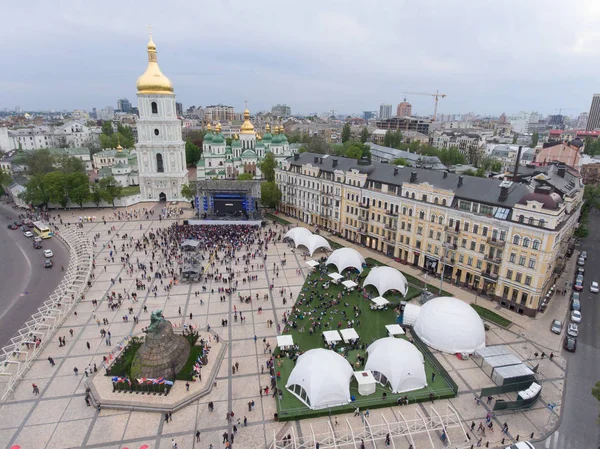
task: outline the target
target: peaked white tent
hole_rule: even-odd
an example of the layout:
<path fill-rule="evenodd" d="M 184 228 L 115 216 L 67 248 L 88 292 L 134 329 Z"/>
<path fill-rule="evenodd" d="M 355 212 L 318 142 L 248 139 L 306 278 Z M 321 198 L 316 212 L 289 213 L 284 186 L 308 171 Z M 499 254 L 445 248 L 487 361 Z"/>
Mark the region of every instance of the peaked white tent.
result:
<path fill-rule="evenodd" d="M 298 357 L 296 364 L 289 377 L 285 388 L 310 408 L 315 409 L 343 405 L 350 402 L 350 381 L 353 375 L 353 369 L 345 358 L 333 351 L 324 349 L 312 349 Z"/>
<path fill-rule="evenodd" d="M 383 266 L 385 267 L 376 267 L 371 270 L 365 280 L 362 286 L 372 285 L 377 289 L 380 296 L 383 296 L 388 290 L 398 290 L 404 296 L 407 294 L 408 288 L 407 280 L 401 272 L 394 268 Z"/>
<path fill-rule="evenodd" d="M 320 248 L 325 248 L 330 251 L 332 250 L 328 241 L 323 237 L 319 235 L 312 235 L 308 240 L 308 245 L 306 245 L 309 251 L 309 254 L 312 256 L 315 251 Z"/>
<path fill-rule="evenodd" d="M 431 300 L 421 306 L 413 328 L 417 335 L 429 346 L 440 351 L 448 353 L 459 353 L 464 352 L 471 353 L 478 349 L 485 347 L 485 331 L 482 320 L 475 310 L 468 304 L 456 298 L 450 297 L 439 297 Z"/>
<path fill-rule="evenodd" d="M 295 246 L 303 245 L 308 248 L 309 240 L 312 235 L 313 235 L 311 231 L 306 228 L 301 227 L 297 227 L 288 231 L 285 235 L 285 237 L 290 239 L 294 241 Z"/>
<path fill-rule="evenodd" d="M 341 248 L 336 250 L 331 254 L 327 260 L 327 265 L 331 264 L 335 265 L 339 273 L 342 273 L 345 269 L 350 267 L 355 268 L 361 273 L 363 269 L 362 267 L 365 261 L 362 255 L 356 250 L 352 248 Z"/>
<path fill-rule="evenodd" d="M 387 337 L 375 341 L 367 348 L 368 356 L 365 370 L 371 370 L 375 378 L 382 384 L 388 384 L 393 393 L 396 393 L 421 389 L 427 385 L 423 354 L 411 343 L 403 339 Z"/>

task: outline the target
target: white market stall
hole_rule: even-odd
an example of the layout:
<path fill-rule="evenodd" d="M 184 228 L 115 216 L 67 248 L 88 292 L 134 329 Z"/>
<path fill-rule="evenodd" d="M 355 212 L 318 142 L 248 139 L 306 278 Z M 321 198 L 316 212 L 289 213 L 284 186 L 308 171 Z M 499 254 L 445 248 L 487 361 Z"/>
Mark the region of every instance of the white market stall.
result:
<path fill-rule="evenodd" d="M 399 335 L 404 335 L 405 333 L 402 327 L 398 324 L 390 324 L 392 325 L 387 325 L 385 326 L 387 330 L 390 337 L 393 337 Z"/>
<path fill-rule="evenodd" d="M 342 341 L 342 338 L 337 330 L 329 330 L 331 331 L 327 331 L 323 332 L 323 339 L 324 337 L 326 343 L 329 344 L 334 344 L 339 342 Z"/>
<path fill-rule="evenodd" d="M 374 304 L 377 309 L 382 309 L 391 302 L 388 301 L 388 300 L 381 296 L 377 296 L 379 297 L 372 298 L 371 300 Z"/>
<path fill-rule="evenodd" d="M 328 276 L 332 279 L 335 284 L 339 284 L 341 280 L 342 278 L 343 280 L 343 276 L 338 273 L 330 273 Z"/>
<path fill-rule="evenodd" d="M 347 343 L 351 342 L 353 340 L 358 340 L 360 337 L 354 328 L 347 328 L 345 329 L 341 329 L 339 332 L 341 335 L 344 342 Z"/>
<path fill-rule="evenodd" d="M 307 265 L 312 268 L 317 268 L 315 267 L 319 266 L 319 262 L 316 261 L 311 259 L 306 262 Z"/>
<path fill-rule="evenodd" d="M 280 348 L 285 348 L 290 347 L 294 345 L 293 338 L 291 335 L 281 335 L 276 337 L 277 342 L 277 346 Z"/>
<path fill-rule="evenodd" d="M 357 381 L 358 385 L 358 393 L 363 396 L 367 396 L 376 393 L 376 388 L 377 382 L 373 376 L 372 371 L 355 371 L 354 376 Z"/>
<path fill-rule="evenodd" d="M 352 291 L 355 289 L 358 284 L 355 282 L 351 280 L 347 280 L 342 282 L 342 285 L 351 292 Z"/>

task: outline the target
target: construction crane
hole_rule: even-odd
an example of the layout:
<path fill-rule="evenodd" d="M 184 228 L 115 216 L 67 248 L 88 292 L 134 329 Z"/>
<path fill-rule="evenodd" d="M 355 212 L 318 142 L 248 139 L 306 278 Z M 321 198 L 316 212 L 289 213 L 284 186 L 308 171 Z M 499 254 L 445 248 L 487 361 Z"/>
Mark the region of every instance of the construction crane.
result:
<path fill-rule="evenodd" d="M 440 93 L 439 94 L 439 90 L 436 90 L 436 93 L 413 92 L 403 92 L 404 94 L 417 95 L 433 96 L 435 100 L 434 112 L 433 117 L 433 121 L 435 121 L 437 116 L 437 114 L 438 102 L 439 98 L 444 98 L 448 95 Z"/>

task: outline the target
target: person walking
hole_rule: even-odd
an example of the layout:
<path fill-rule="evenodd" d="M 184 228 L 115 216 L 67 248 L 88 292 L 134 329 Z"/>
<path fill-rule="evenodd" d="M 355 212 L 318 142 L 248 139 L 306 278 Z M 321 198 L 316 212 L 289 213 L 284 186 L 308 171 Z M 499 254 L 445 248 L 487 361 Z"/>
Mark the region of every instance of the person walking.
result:
<path fill-rule="evenodd" d="M 38 395 L 39 395 L 39 388 L 34 382 L 32 385 L 33 390 L 33 394 Z"/>
<path fill-rule="evenodd" d="M 49 356 L 48 359 L 49 362 L 52 367 L 56 366 L 55 365 L 55 363 L 52 357 Z"/>
<path fill-rule="evenodd" d="M 435 372 L 432 372 L 431 377 L 431 382 L 434 383 L 435 381 L 435 376 L 436 378 Z"/>
<path fill-rule="evenodd" d="M 196 437 L 196 442 L 199 442 L 200 440 L 200 436 L 201 434 L 199 430 L 197 430 L 195 435 Z"/>
<path fill-rule="evenodd" d="M 390 435 L 391 434 L 387 433 L 385 439 L 385 445 L 388 446 L 391 444 L 391 440 Z"/>

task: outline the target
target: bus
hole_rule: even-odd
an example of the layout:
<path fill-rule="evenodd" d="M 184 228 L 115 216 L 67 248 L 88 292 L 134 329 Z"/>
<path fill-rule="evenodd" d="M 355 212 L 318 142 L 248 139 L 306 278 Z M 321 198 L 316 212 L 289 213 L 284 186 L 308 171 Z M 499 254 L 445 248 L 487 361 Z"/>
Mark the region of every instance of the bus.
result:
<path fill-rule="evenodd" d="M 33 222 L 34 228 L 35 233 L 40 237 L 44 239 L 50 238 L 53 234 L 49 227 L 42 222 L 40 221 L 35 221 L 37 222 Z"/>

